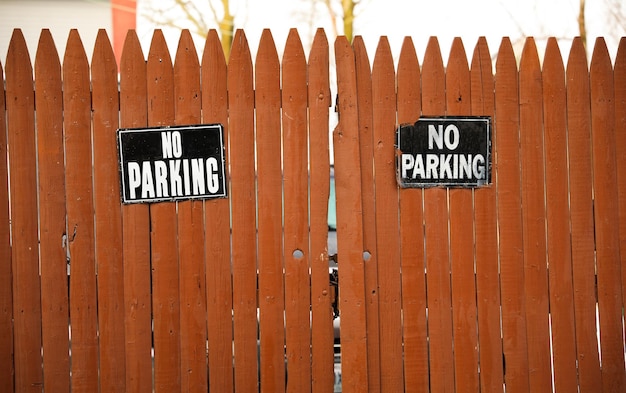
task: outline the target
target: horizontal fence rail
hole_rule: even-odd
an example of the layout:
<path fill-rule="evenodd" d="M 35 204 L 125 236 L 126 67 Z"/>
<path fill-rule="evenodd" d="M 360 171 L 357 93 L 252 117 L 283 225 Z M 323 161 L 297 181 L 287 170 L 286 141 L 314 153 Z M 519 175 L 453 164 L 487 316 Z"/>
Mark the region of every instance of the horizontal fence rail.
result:
<path fill-rule="evenodd" d="M 626 391 L 624 306 L 626 294 L 626 40 L 621 40 L 614 63 L 602 39 L 597 40 L 588 60 L 582 40 L 575 38 L 566 59 L 552 38 L 541 55 L 530 37 L 516 60 L 510 40 L 503 38 L 494 61 L 484 38 L 479 39 L 469 57 L 460 38 L 454 40 L 445 65 L 437 38 L 431 38 L 420 63 L 411 38 L 406 38 L 396 61 L 384 36 L 370 61 L 361 36 L 351 43 L 339 36 L 331 49 L 323 30 L 319 30 L 307 54 L 295 29 L 291 30 L 280 58 L 269 29 L 263 32 L 254 60 L 243 30 L 235 34 L 230 59 L 225 59 L 217 32 L 209 32 L 200 58 L 188 31 L 184 31 L 172 58 L 161 30 L 156 30 L 146 57 L 134 31 L 129 31 L 119 65 L 103 29 L 89 59 L 77 30 L 71 30 L 64 55 L 59 56 L 49 31 L 43 29 L 33 63 L 20 29 L 13 33 L 5 65 L 0 64 L 5 89 L 0 96 L 0 336 L 0 391 L 152 392 L 201 391 L 325 392 L 474 391 L 492 392 L 569 391 Z M 121 204 L 116 130 L 120 129 L 217 123 L 224 125 L 228 198 L 171 202 Z M 492 120 L 492 184 L 479 188 L 399 188 L 397 180 L 397 125 L 413 123 L 423 116 L 489 116 Z M 337 255 L 329 257 L 329 199 L 335 194 Z M 338 262 L 339 290 L 331 282 L 332 259 Z M 337 86 L 331 85 L 330 71 L 337 73 Z"/>

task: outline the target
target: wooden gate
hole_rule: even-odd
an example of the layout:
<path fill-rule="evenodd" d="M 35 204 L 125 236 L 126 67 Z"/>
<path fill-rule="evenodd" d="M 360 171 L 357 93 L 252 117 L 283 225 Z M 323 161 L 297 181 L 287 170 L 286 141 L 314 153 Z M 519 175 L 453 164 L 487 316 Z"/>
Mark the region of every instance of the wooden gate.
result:
<path fill-rule="evenodd" d="M 331 92 L 329 46 L 323 31 L 318 31 L 307 58 L 295 29 L 290 32 L 281 60 L 269 30 L 263 33 L 254 63 L 243 31 L 238 31 L 227 63 L 215 30 L 208 35 L 200 61 L 188 31 L 183 32 L 173 62 L 161 32 L 156 30 L 146 60 L 135 33 L 129 31 L 119 67 L 105 31 L 99 33 L 90 62 L 76 31 L 72 31 L 61 62 L 49 31 L 42 31 L 33 69 L 22 33 L 16 30 L 9 46 L 0 101 L 0 164 L 0 191 L 0 391 L 151 392 L 201 391 L 328 392 L 334 388 L 333 288 L 329 281 L 327 202 L 330 194 L 329 117 L 339 116 L 334 140 L 343 392 L 480 391 L 625 391 L 623 307 L 626 301 L 624 256 L 626 227 L 626 41 L 622 40 L 613 66 L 604 41 L 597 40 L 589 66 L 581 40 L 575 39 L 565 66 L 555 40 L 549 40 L 542 65 L 533 39 L 528 39 L 518 66 L 509 40 L 501 41 L 494 72 L 487 42 L 480 38 L 469 63 L 461 41 L 455 39 L 445 68 L 436 38 L 432 38 L 420 65 L 411 40 L 406 38 L 396 68 L 387 40 L 381 38 L 372 67 L 361 38 L 351 45 L 341 36 L 335 43 L 337 91 Z M 229 197 L 210 200 L 121 205 L 116 129 L 203 123 L 221 123 L 226 127 Z M 398 124 L 415 122 L 422 115 L 484 115 L 493 117 L 493 183 L 479 189 L 399 189 L 396 180 L 395 130 Z"/>

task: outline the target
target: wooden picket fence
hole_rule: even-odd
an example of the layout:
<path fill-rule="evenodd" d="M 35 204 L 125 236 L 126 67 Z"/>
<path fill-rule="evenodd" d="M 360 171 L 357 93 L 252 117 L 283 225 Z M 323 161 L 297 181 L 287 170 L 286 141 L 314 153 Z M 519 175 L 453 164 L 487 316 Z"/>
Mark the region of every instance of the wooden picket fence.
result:
<path fill-rule="evenodd" d="M 291 30 L 281 60 L 269 30 L 262 34 L 254 66 L 244 32 L 238 31 L 227 63 L 216 32 L 210 31 L 200 60 L 188 31 L 183 31 L 173 62 L 161 32 L 156 30 L 146 60 L 134 31 L 128 33 L 119 67 L 105 31 L 99 33 L 89 62 L 77 31 L 71 31 L 61 63 L 49 30 L 42 31 L 33 69 L 23 35 L 15 30 L 4 67 L 4 91 L 0 101 L 0 151 L 7 156 L 0 164 L 0 233 L 0 391 L 152 392 L 202 391 L 329 392 L 333 390 L 332 290 L 328 276 L 329 117 L 340 118 L 333 132 L 341 322 L 341 359 L 343 392 L 473 392 L 626 391 L 623 312 L 626 295 L 626 229 L 626 40 L 621 41 L 613 65 L 603 40 L 596 41 L 589 64 L 581 39 L 575 39 L 565 63 L 554 39 L 549 40 L 541 65 L 534 39 L 528 38 L 518 65 L 508 38 L 501 41 L 494 72 L 487 40 L 480 38 L 469 61 L 460 38 L 454 41 L 445 68 L 437 39 L 432 37 L 420 65 L 411 38 L 405 40 L 396 66 L 387 39 L 381 38 L 372 66 L 360 36 L 350 45 L 343 36 L 334 41 L 338 91 L 329 85 L 329 44 L 319 29 L 307 58 L 296 30 Z M 223 123 L 228 145 L 229 198 L 201 201 L 121 205 L 116 137 L 117 128 Z M 395 130 L 399 124 L 415 122 L 421 115 L 477 115 L 493 117 L 493 184 L 479 189 L 399 189 L 396 180 Z"/>

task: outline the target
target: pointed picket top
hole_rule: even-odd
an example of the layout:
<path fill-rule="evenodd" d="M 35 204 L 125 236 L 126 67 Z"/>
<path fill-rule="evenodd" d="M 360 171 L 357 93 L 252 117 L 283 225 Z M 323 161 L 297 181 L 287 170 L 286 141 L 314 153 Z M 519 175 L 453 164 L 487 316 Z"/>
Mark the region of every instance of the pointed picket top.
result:
<path fill-rule="evenodd" d="M 32 82 L 32 65 L 29 53 L 24 36 L 21 29 L 14 29 L 8 48 L 5 68 L 6 74 L 18 72 L 20 76 L 24 71 L 30 70 L 31 77 L 31 84 Z"/>
<path fill-rule="evenodd" d="M 501 70 L 510 69 L 513 65 L 517 71 L 517 65 L 512 45 L 509 37 L 503 37 L 500 44 L 498 51 L 496 63 L 496 80 L 498 79 L 497 77 Z"/>
<path fill-rule="evenodd" d="M 471 110 L 470 75 L 467 57 L 462 41 L 460 37 L 456 37 L 453 41 L 448 59 L 448 63 L 446 69 L 446 89 L 447 113 L 457 115 L 468 115 Z"/>
<path fill-rule="evenodd" d="M 323 28 L 318 28 L 314 37 L 309 56 L 309 65 L 317 61 L 322 61 L 326 66 L 326 70 L 328 67 L 328 52 L 329 50 L 327 37 Z"/>
<path fill-rule="evenodd" d="M 40 36 L 35 59 L 35 73 L 42 72 L 50 72 L 49 67 L 53 67 L 60 73 L 60 63 L 58 53 L 51 33 L 49 29 L 42 29 Z"/>
<path fill-rule="evenodd" d="M 621 37 L 620 41 L 619 41 L 615 62 L 615 70 L 624 68 L 626 64 L 626 37 Z"/>
<path fill-rule="evenodd" d="M 541 78 L 540 73 L 541 71 L 539 58 L 535 41 L 533 37 L 528 37 L 525 42 L 522 52 L 520 63 L 520 81 L 524 73 L 530 72 L 535 73 L 539 79 Z"/>
<path fill-rule="evenodd" d="M 492 67 L 492 60 L 486 38 L 482 35 L 478 40 L 473 52 L 470 71 L 471 76 L 472 106 L 472 114 L 477 115 L 492 115 L 495 103 L 495 98 L 493 93 L 494 83 L 494 79 Z"/>
<path fill-rule="evenodd" d="M 604 38 L 598 37 L 595 42 L 594 49 L 592 55 L 590 67 L 590 73 L 592 74 L 608 72 L 612 72 L 611 62 L 609 53 Z"/>
<path fill-rule="evenodd" d="M 573 79 L 578 77 L 580 72 L 588 73 L 588 62 L 586 50 L 581 37 L 575 37 L 572 42 L 569 54 L 566 68 L 566 72 L 568 75 L 568 80 Z"/>
<path fill-rule="evenodd" d="M 148 67 L 151 63 L 156 64 L 160 63 L 165 66 L 172 67 L 172 61 L 162 29 L 155 29 L 151 42 L 148 54 Z"/>
<path fill-rule="evenodd" d="M 99 29 L 97 35 L 94 47 L 94 50 L 91 63 L 94 69 L 98 69 L 100 73 L 104 72 L 107 73 L 114 72 L 110 69 L 105 71 L 102 67 L 110 66 L 111 67 L 115 67 L 115 71 L 117 74 L 117 66 L 115 57 L 111 43 L 105 29 Z"/>
<path fill-rule="evenodd" d="M 126 36 L 123 47 L 120 63 L 120 70 L 125 72 L 121 74 L 124 75 L 133 70 L 136 65 L 139 65 L 139 59 L 141 59 L 141 62 L 145 64 L 144 59 L 144 55 L 137 34 L 135 30 L 129 30 Z"/>
<path fill-rule="evenodd" d="M 262 32 L 257 53 L 255 63 L 260 63 L 261 59 L 265 59 L 266 63 L 268 60 L 272 63 L 279 61 L 278 56 L 274 39 L 270 29 L 266 28 Z"/>
<path fill-rule="evenodd" d="M 228 60 L 229 68 L 229 75 L 238 75 L 238 72 L 245 71 L 241 67 L 250 68 L 251 62 L 251 55 L 247 39 L 244 30 L 238 28 L 234 35 L 229 61 Z"/>
<path fill-rule="evenodd" d="M 226 67 L 226 61 L 222 47 L 218 35 L 217 30 L 211 28 L 207 35 L 203 52 L 202 61 L 202 69 L 210 64 L 214 65 L 218 65 L 224 68 Z"/>
<path fill-rule="evenodd" d="M 424 115 L 442 115 L 445 111 L 445 80 L 443 60 L 441 54 L 439 43 L 437 38 L 433 36 L 429 40 L 425 53 L 422 68 L 422 94 L 424 97 L 424 90 L 429 92 L 428 97 L 422 103 Z"/>
<path fill-rule="evenodd" d="M 182 30 L 177 49 L 175 59 L 175 65 L 178 65 L 179 62 L 184 62 L 184 67 L 199 67 L 199 62 L 196 49 L 190 32 L 188 29 Z"/>
<path fill-rule="evenodd" d="M 408 36 L 404 38 L 398 62 L 397 77 L 398 107 L 398 121 L 400 124 L 408 122 L 414 122 L 419 118 L 421 107 L 420 80 L 420 66 L 412 39 Z"/>
<path fill-rule="evenodd" d="M 387 36 L 381 36 L 378 43 L 376 51 L 372 68 L 372 74 L 378 72 L 393 73 L 395 72 L 393 60 L 389 42 Z"/>
<path fill-rule="evenodd" d="M 85 50 L 79 33 L 77 29 L 71 29 L 68 38 L 64 55 L 63 61 L 63 65 L 64 71 L 67 66 L 85 68 L 88 70 L 89 65 Z"/>
<path fill-rule="evenodd" d="M 297 62 L 300 67 L 302 62 L 306 63 L 306 59 L 299 34 L 296 28 L 291 28 L 288 35 L 283 56 L 282 61 L 284 67 L 286 62 Z"/>
<path fill-rule="evenodd" d="M 545 82 L 561 82 L 564 76 L 564 72 L 563 59 L 556 38 L 552 37 L 548 40 L 543 62 L 543 70 Z M 552 79 L 553 75 L 555 79 Z"/>

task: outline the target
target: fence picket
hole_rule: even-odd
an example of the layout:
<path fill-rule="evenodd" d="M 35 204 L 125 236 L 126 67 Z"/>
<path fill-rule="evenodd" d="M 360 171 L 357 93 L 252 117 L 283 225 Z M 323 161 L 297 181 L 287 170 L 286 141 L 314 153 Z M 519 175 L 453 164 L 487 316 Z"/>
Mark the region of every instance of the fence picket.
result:
<path fill-rule="evenodd" d="M 96 256 L 98 280 L 98 300 L 100 363 L 100 390 L 105 391 L 125 391 L 125 345 L 123 309 L 124 303 L 122 230 L 119 182 L 119 172 L 115 139 L 115 133 L 119 123 L 119 108 L 117 68 L 113 51 L 105 30 L 100 29 L 97 36 L 92 61 L 92 84 L 94 179 L 96 238 Z"/>
<path fill-rule="evenodd" d="M 427 279 L 428 323 L 430 354 L 430 367 L 431 389 L 435 391 L 454 391 L 455 377 L 453 364 L 451 295 L 450 280 L 450 257 L 448 233 L 448 205 L 447 190 L 443 188 L 433 188 L 424 190 L 425 245 L 426 253 Z M 435 37 L 431 37 L 427 46 L 422 67 L 422 96 L 430 98 L 422 101 L 423 114 L 434 116 L 445 113 L 446 102 L 445 97 L 445 79 L 443 63 L 438 41 Z"/>
<path fill-rule="evenodd" d="M 614 82 L 615 108 L 616 118 L 615 129 L 616 163 L 626 162 L 626 134 L 617 130 L 626 130 L 626 36 L 620 40 L 614 65 Z M 623 165 L 617 165 L 617 176 L 619 207 L 619 225 L 621 269 L 622 277 L 622 301 L 626 306 L 626 172 Z"/>
<path fill-rule="evenodd" d="M 474 49 L 470 70 L 471 84 L 471 115 L 492 117 L 491 135 L 492 139 L 492 185 L 474 190 L 474 199 L 476 292 L 478 319 L 478 336 L 481 391 L 503 392 L 502 338 L 500 332 L 500 293 L 496 198 L 498 146 L 498 136 L 495 129 L 494 113 L 495 109 L 494 82 L 490 53 L 485 37 L 480 37 Z"/>
<path fill-rule="evenodd" d="M 177 220 L 176 203 L 157 203 L 150 206 L 151 247 L 152 259 L 152 305 L 154 325 L 154 387 L 156 392 L 168 392 L 177 391 L 181 389 L 180 350 L 180 329 L 179 266 L 177 232 Z M 148 55 L 147 66 L 147 95 L 149 104 L 148 109 L 148 126 L 162 126 L 171 124 L 175 121 L 174 94 L 174 76 L 171 60 L 162 30 L 155 30 Z"/>
<path fill-rule="evenodd" d="M 357 82 L 355 72 L 355 56 L 346 38 L 340 36 L 335 42 L 335 56 L 337 63 L 337 81 L 339 122 L 333 133 L 335 164 L 336 204 L 343 207 L 337 210 L 337 231 L 338 253 L 342 259 L 339 263 L 339 272 L 341 283 L 339 303 L 341 318 L 342 382 L 342 390 L 348 393 L 363 390 L 368 383 L 366 312 L 363 302 L 365 294 L 365 276 L 363 262 L 363 221 L 360 213 L 362 209 L 361 188 L 361 177 L 353 172 L 353 164 L 360 161 L 358 139 Z"/>
<path fill-rule="evenodd" d="M 7 161 L 8 154 L 7 147 L 6 110 L 0 110 L 0 235 L 0 270 L 0 347 L 5 348 L 0 355 L 0 390 L 9 392 L 14 390 L 13 337 L 13 313 L 12 290 L 11 248 L 9 210 L 8 166 Z M 4 90 L 0 96 L 0 108 L 6 108 Z M 0 74 L 4 76 L 4 70 L 0 61 Z"/>
<path fill-rule="evenodd" d="M 225 198 L 205 200 L 205 255 L 207 312 L 208 358 L 210 370 L 209 375 L 209 387 L 218 391 L 233 392 L 233 326 L 231 258 L 231 234 L 229 200 Z M 203 123 L 218 123 L 224 125 L 224 144 L 228 147 L 229 133 L 228 114 L 227 73 L 226 62 L 216 30 L 210 30 L 205 43 L 201 67 Z M 226 162 L 228 162 L 228 150 L 225 150 Z M 229 188 L 229 196 L 233 193 Z"/>
<path fill-rule="evenodd" d="M 41 283 L 39 273 L 37 186 L 33 76 L 33 71 L 22 31 L 16 28 L 13 33 L 9 46 L 5 71 L 6 75 L 7 134 L 9 159 L 12 243 L 13 307 L 15 390 L 22 392 L 37 391 L 41 392 L 43 384 L 42 359 L 41 351 L 42 339 Z"/>
<path fill-rule="evenodd" d="M 374 157 L 373 142 L 373 121 L 372 84 L 370 63 L 362 36 L 357 36 L 353 41 L 353 47 L 356 63 L 357 92 L 360 162 L 362 204 L 363 212 L 363 249 L 368 252 L 370 256 L 368 261 L 364 261 L 365 276 L 366 322 L 367 336 L 368 391 L 377 393 L 380 389 L 380 346 L 379 313 L 378 262 L 376 241 L 375 192 L 373 166 Z"/>
<path fill-rule="evenodd" d="M 285 220 L 284 227 L 285 287 L 286 350 L 289 376 L 287 387 L 288 392 L 310 391 L 311 372 L 310 355 L 311 334 L 310 329 L 310 288 L 309 265 L 310 258 L 308 228 L 308 163 L 302 158 L 308 155 L 307 134 L 307 77 L 306 60 L 300 39 L 296 29 L 291 29 L 288 36 L 282 61 L 282 100 L 283 114 L 282 119 L 283 131 Z"/>
<path fill-rule="evenodd" d="M 149 215 L 149 204 L 128 204 L 122 206 L 123 232 L 125 319 L 125 358 L 127 367 L 126 380 L 126 388 L 131 391 L 142 392 L 152 392 L 152 338 L 151 279 Z M 124 128 L 147 127 L 147 87 L 146 64 L 136 32 L 131 29 L 126 36 L 120 62 L 120 126 Z"/>
<path fill-rule="evenodd" d="M 91 107 L 83 103 L 91 100 L 89 63 L 78 31 L 74 29 L 70 31 L 63 62 L 63 89 L 65 160 L 65 183 L 67 198 L 67 245 L 69 252 L 71 267 L 69 299 L 71 334 L 71 381 L 72 391 L 89 393 L 98 390 L 97 304 L 94 219 L 93 194 L 91 119 Z"/>
<path fill-rule="evenodd" d="M 603 387 L 605 392 L 622 391 L 626 390 L 623 343 L 624 336 L 621 327 L 621 312 L 622 304 L 619 241 L 618 201 L 616 168 L 615 131 L 614 82 L 613 71 L 609 54 L 603 39 L 599 38 L 595 44 L 590 67 L 591 122 L 592 138 L 592 153 L 596 255 L 598 309 L 600 326 L 600 341 Z"/>
<path fill-rule="evenodd" d="M 599 358 L 596 323 L 596 279 L 594 251 L 595 249 L 593 213 L 590 129 L 591 125 L 590 102 L 590 89 L 585 48 L 581 39 L 577 37 L 572 43 L 566 71 L 568 145 L 569 167 L 570 216 L 572 251 L 572 274 L 573 280 L 578 370 L 580 391 L 602 391 L 602 381 Z"/>
<path fill-rule="evenodd" d="M 423 190 L 418 188 L 402 189 L 399 195 L 400 211 L 400 240 L 402 279 L 403 337 L 404 349 L 404 359 L 405 393 L 427 391 L 429 386 L 427 329 L 426 316 L 426 302 L 423 213 Z M 420 68 L 412 39 L 408 36 L 403 43 L 398 63 L 397 78 L 398 124 L 413 123 L 419 119 L 421 111 L 421 95 Z"/>
<path fill-rule="evenodd" d="M 537 50 L 533 38 L 528 38 L 525 44 L 520 62 L 519 80 L 520 98 L 520 147 L 521 169 L 524 270 L 525 284 L 524 288 L 528 341 L 529 381 L 531 390 L 550 391 L 552 383 L 551 379 L 548 280 L 547 272 L 544 193 L 545 184 L 544 169 L 542 100 L 541 93 L 541 72 Z"/>
<path fill-rule="evenodd" d="M 449 190 L 450 254 L 451 279 L 454 350 L 455 383 L 457 391 L 467 388 L 471 391 L 477 391 L 479 387 L 478 366 L 477 310 L 475 293 L 476 289 L 474 272 L 473 193 L 471 189 L 454 188 Z M 458 36 L 453 41 L 446 71 L 446 115 L 466 116 L 471 113 L 470 73 L 466 53 L 461 40 Z"/>
<path fill-rule="evenodd" d="M 285 325 L 284 317 L 285 303 L 282 242 L 282 172 L 281 168 L 280 67 L 278 56 L 271 33 L 268 29 L 263 31 L 256 60 L 256 89 L 255 94 L 257 155 L 259 238 L 259 256 L 260 359 L 261 391 L 266 392 L 285 392 Z"/>
<path fill-rule="evenodd" d="M 207 340 L 206 325 L 206 304 L 204 254 L 204 222 L 203 203 L 200 199 L 178 202 L 178 223 L 180 286 L 180 305 L 181 391 L 204 392 L 208 390 L 206 344 Z M 201 117 L 200 65 L 190 32 L 186 29 L 181 34 L 175 60 L 174 71 L 175 123 L 179 125 L 200 124 Z"/>
<path fill-rule="evenodd" d="M 310 220 L 311 232 L 310 236 L 311 258 L 311 297 L 312 319 L 311 325 L 312 347 L 312 391 L 331 391 L 334 382 L 333 365 L 334 357 L 333 322 L 329 284 L 328 227 L 328 213 L 330 186 L 329 127 L 329 109 L 331 101 L 329 75 L 329 51 L 328 42 L 324 30 L 320 28 L 315 35 L 309 56 L 308 71 L 309 138 L 310 192 Z"/>
<path fill-rule="evenodd" d="M 40 37 L 35 62 L 35 104 L 37 111 L 36 134 L 39 166 L 38 171 L 39 196 L 40 241 L 42 308 L 42 332 L 44 378 L 44 385 L 49 389 L 61 392 L 70 390 L 69 372 L 68 293 L 66 242 L 58 240 L 66 237 L 65 182 L 63 142 L 62 92 L 61 69 L 58 55 L 50 31 L 43 28 Z"/>
<path fill-rule="evenodd" d="M 385 247 L 385 263 L 378 265 L 379 318 L 381 391 L 400 391 L 404 386 L 402 361 L 401 291 L 399 233 L 398 190 L 395 167 L 395 146 L 396 106 L 395 71 L 389 43 L 385 36 L 379 40 L 372 70 L 373 136 L 377 146 L 374 150 L 374 170 L 376 209 L 375 213 L 376 223 L 376 243 Z"/>
<path fill-rule="evenodd" d="M 256 290 L 257 286 L 256 229 L 256 203 L 254 179 L 255 175 L 254 160 L 254 99 L 252 61 L 245 33 L 239 29 L 234 37 L 228 69 L 230 132 L 231 191 L 232 221 L 233 295 L 234 317 L 235 386 L 236 392 L 249 392 L 258 390 L 257 337 L 257 305 Z"/>
<path fill-rule="evenodd" d="M 503 357 L 503 370 L 507 391 L 524 392 L 529 391 L 526 321 L 525 315 L 522 224 L 521 205 L 519 135 L 519 91 L 517 66 L 510 39 L 504 38 L 500 45 L 496 67 L 495 90 L 496 103 L 495 110 L 495 127 L 498 133 L 497 181 L 499 234 L 500 242 L 500 276 L 502 311 Z"/>
<path fill-rule="evenodd" d="M 549 271 L 551 331 L 552 337 L 554 377 L 554 388 L 559 391 L 573 391 L 577 389 L 576 352 L 573 297 L 571 248 L 570 237 L 568 201 L 567 162 L 566 117 L 565 73 L 562 59 L 555 39 L 549 39 L 547 46 L 543 66 L 543 97 L 545 130 L 544 134 L 545 152 L 546 200 L 547 228 L 547 244 Z"/>

